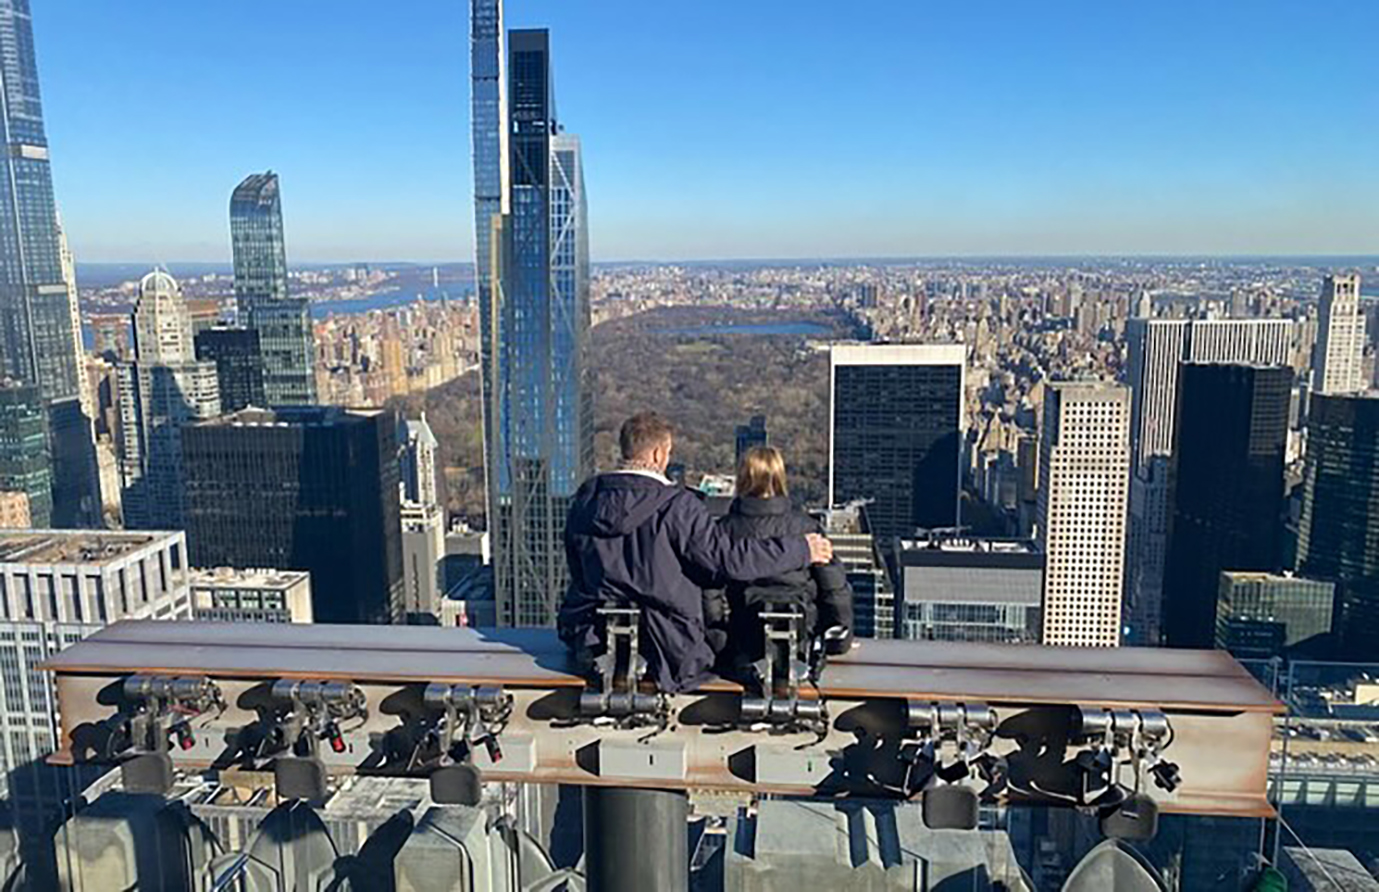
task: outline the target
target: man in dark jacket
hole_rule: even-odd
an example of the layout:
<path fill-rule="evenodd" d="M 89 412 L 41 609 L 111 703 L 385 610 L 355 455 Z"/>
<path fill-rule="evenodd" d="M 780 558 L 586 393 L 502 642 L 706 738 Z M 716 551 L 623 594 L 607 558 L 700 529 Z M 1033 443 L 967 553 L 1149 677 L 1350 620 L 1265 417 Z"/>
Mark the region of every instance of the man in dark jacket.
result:
<path fill-rule="evenodd" d="M 572 580 L 558 617 L 561 639 L 577 651 L 596 652 L 603 646 L 597 614 L 598 607 L 628 605 L 641 607 L 640 643 L 650 678 L 665 692 L 692 690 L 710 674 L 715 657 L 705 638 L 702 589 L 717 579 L 752 580 L 806 568 L 812 563 L 825 563 L 833 557 L 830 542 L 816 533 L 734 541 L 720 529 L 697 496 L 689 490 L 671 483 L 665 476 L 673 444 L 673 430 L 661 416 L 648 412 L 630 417 L 620 430 L 621 470 L 593 477 L 580 488 L 571 505 L 565 529 L 565 546 Z"/>

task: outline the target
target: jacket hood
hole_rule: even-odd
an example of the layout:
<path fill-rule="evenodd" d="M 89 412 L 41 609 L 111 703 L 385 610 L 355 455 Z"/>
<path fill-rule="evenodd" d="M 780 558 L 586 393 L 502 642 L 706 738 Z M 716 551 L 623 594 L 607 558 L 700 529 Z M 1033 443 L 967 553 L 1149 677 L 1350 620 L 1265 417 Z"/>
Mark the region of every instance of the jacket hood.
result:
<path fill-rule="evenodd" d="M 613 472 L 599 475 L 586 483 L 571 512 L 572 532 L 611 537 L 627 535 L 645 523 L 662 508 L 684 490 L 678 485 L 667 485 L 645 475 Z"/>

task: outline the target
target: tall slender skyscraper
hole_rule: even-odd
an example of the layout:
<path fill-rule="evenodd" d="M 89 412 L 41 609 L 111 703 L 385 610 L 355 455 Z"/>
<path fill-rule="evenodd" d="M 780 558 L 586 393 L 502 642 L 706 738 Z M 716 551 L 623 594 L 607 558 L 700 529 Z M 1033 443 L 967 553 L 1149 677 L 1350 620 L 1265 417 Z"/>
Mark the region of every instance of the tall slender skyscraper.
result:
<path fill-rule="evenodd" d="M 78 396 L 79 368 L 62 260 L 59 230 L 41 104 L 29 0 L 0 0 L 0 126 L 3 130 L 4 151 L 0 153 L 0 340 L 5 370 L 11 377 L 35 385 L 44 401 Z"/>
<path fill-rule="evenodd" d="M 1365 338 L 1365 319 L 1360 306 L 1360 276 L 1356 274 L 1325 276 L 1320 299 L 1320 316 L 1314 361 L 1313 392 L 1324 394 L 1339 394 L 1356 393 L 1365 390 L 1362 362 Z"/>
<path fill-rule="evenodd" d="M 585 354 L 589 325 L 587 214 L 580 145 L 575 137 L 562 133 L 556 119 L 548 33 L 543 30 L 512 31 L 504 60 L 501 3 L 475 0 L 472 27 L 477 279 L 481 308 L 486 467 L 499 622 L 506 625 L 550 625 L 567 581 L 562 539 L 568 500 L 593 467 L 591 393 Z"/>
<path fill-rule="evenodd" d="M 1313 397 L 1309 415 L 1307 452 L 1297 558 L 1298 569 L 1307 576 L 1336 582 L 1339 605 L 1335 628 L 1340 629 L 1346 659 L 1372 660 L 1379 651 L 1379 549 L 1374 546 L 1379 540 L 1379 397 L 1317 395 Z"/>
<path fill-rule="evenodd" d="M 1095 382 L 1070 382 L 1051 385 L 1045 397 L 1040 462 L 1038 541 L 1045 556 L 1042 604 L 1044 644 L 1112 647 L 1120 645 L 1129 472 L 1130 393 L 1124 386 Z"/>
<path fill-rule="evenodd" d="M 46 410 L 53 467 L 52 523 L 67 525 L 92 525 L 100 519 L 100 501 L 89 400 L 82 399 L 79 321 L 75 309 L 75 277 L 56 209 L 39 88 L 30 6 L 27 0 L 0 0 L 0 368 L 8 377 L 35 386 Z"/>
<path fill-rule="evenodd" d="M 1293 370 L 1283 367 L 1193 363 L 1181 367 L 1175 449 L 1170 465 L 1171 497 L 1163 606 L 1163 629 L 1169 646 L 1207 648 L 1214 647 L 1220 574 L 1224 571 L 1273 571 L 1281 560 L 1284 461 Z"/>
<path fill-rule="evenodd" d="M 278 176 L 271 171 L 248 176 L 232 193 L 230 211 L 235 287 L 241 322 L 258 332 L 264 367 L 264 390 L 268 404 L 275 406 L 315 404 L 316 396 L 314 363 L 315 355 L 308 300 L 289 296 L 285 241 Z"/>
<path fill-rule="evenodd" d="M 1184 362 L 1220 362 L 1279 366 L 1291 363 L 1296 323 L 1282 319 L 1202 319 L 1184 320 L 1137 318 L 1127 321 L 1128 382 L 1132 390 L 1132 468 L 1125 618 L 1129 643 L 1156 645 L 1160 642 L 1164 568 L 1169 518 L 1169 459 L 1173 450 L 1180 367 Z"/>
<path fill-rule="evenodd" d="M 919 528 L 945 528 L 957 526 L 960 489 L 960 464 L 966 346 L 960 344 L 938 345 L 896 345 L 836 345 L 831 349 L 830 504 L 839 505 L 858 499 L 871 500 L 867 513 L 872 531 L 882 542 L 899 535 L 911 535 Z"/>

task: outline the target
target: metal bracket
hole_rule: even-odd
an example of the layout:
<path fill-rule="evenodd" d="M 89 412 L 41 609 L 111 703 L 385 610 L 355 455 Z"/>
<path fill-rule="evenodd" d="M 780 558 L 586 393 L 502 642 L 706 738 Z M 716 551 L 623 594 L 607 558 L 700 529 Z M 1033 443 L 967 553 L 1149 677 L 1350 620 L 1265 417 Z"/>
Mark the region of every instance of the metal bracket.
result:
<path fill-rule="evenodd" d="M 823 699 L 801 699 L 799 695 L 802 682 L 813 677 L 807 652 L 800 646 L 804 639 L 803 614 L 794 604 L 782 605 L 774 604 L 758 613 L 763 629 L 764 656 L 752 666 L 758 690 L 756 694 L 742 697 L 741 719 L 747 725 L 764 725 L 780 731 L 809 731 L 822 736 L 827 733 L 828 721 L 827 710 Z"/>
<path fill-rule="evenodd" d="M 280 709 L 272 733 L 266 737 L 258 755 L 267 756 L 285 751 L 293 755 L 312 757 L 318 754 L 320 740 L 327 740 L 333 752 L 342 754 L 347 749 L 340 722 L 366 719 L 368 714 L 365 695 L 354 683 L 281 679 L 272 684 L 271 697 Z"/>
<path fill-rule="evenodd" d="M 974 766 L 991 787 L 1002 783 L 999 760 L 987 754 L 998 722 L 996 711 L 984 702 L 907 701 L 907 737 L 901 742 L 900 757 L 908 763 L 903 791 L 908 797 L 937 781 L 956 784 L 973 775 Z M 928 769 L 917 776 L 916 769 Z"/>
<path fill-rule="evenodd" d="M 1115 806 L 1131 796 L 1140 794 L 1145 788 L 1145 773 L 1151 774 L 1157 786 L 1171 794 L 1181 782 L 1179 767 L 1163 758 L 1163 753 L 1173 740 L 1173 729 L 1166 714 L 1156 709 L 1109 709 L 1104 707 L 1079 705 L 1075 713 L 1075 739 L 1087 746 L 1074 758 L 1080 775 L 1078 795 L 1080 805 L 1099 807 Z M 1128 791 L 1120 782 L 1115 769 L 1118 764 L 1131 766 L 1133 781 Z"/>
<path fill-rule="evenodd" d="M 121 689 L 124 701 L 132 708 L 132 712 L 123 712 L 115 717 L 116 733 L 127 741 L 129 750 L 137 754 L 167 753 L 174 738 L 182 751 L 196 746 L 195 732 L 191 724 L 194 719 L 208 712 L 222 713 L 226 707 L 219 687 L 207 678 L 151 675 L 133 675 L 126 678 Z"/>
<path fill-rule="evenodd" d="M 618 727 L 629 728 L 653 725 L 661 729 L 669 725 L 670 699 L 662 692 L 649 693 L 642 690 L 642 683 L 646 670 L 646 662 L 639 652 L 640 609 L 607 607 L 598 609 L 605 633 L 605 651 L 594 662 L 600 680 L 597 690 L 587 685 L 579 700 L 579 716 L 596 724 L 612 724 Z"/>
<path fill-rule="evenodd" d="M 414 750 L 411 767 L 415 768 L 432 761 L 458 763 L 472 761 L 472 748 L 476 742 L 484 745 L 491 763 L 503 759 L 499 736 L 505 728 L 513 707 L 513 697 L 500 686 L 477 686 L 431 683 L 423 690 L 423 705 L 434 715 L 425 738 Z"/>

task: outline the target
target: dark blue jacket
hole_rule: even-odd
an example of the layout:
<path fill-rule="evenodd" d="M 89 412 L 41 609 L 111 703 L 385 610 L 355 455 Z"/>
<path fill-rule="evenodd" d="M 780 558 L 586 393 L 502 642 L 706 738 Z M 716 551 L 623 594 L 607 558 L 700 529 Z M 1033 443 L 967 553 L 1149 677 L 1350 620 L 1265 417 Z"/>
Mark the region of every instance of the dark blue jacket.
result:
<path fill-rule="evenodd" d="M 602 645 L 595 612 L 600 605 L 631 604 L 642 607 L 640 641 L 650 677 L 662 691 L 675 692 L 693 689 L 709 675 L 715 656 L 705 639 L 702 589 L 727 580 L 752 580 L 806 568 L 810 562 L 809 548 L 802 534 L 779 538 L 732 540 L 714 520 L 697 495 L 682 486 L 668 485 L 644 474 L 610 473 L 591 477 L 575 495 L 566 521 L 565 544 L 572 582 L 560 610 L 558 623 L 562 639 L 572 647 L 598 650 Z"/>

